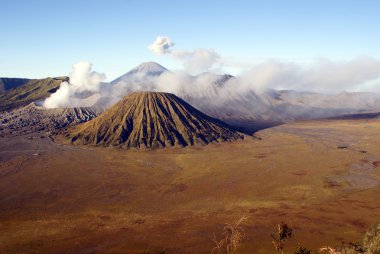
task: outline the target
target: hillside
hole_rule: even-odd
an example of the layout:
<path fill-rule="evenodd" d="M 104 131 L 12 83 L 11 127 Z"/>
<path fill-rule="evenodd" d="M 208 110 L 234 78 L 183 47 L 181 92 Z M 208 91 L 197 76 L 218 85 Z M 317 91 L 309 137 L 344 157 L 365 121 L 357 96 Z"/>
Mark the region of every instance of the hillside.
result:
<path fill-rule="evenodd" d="M 111 146 L 116 146 L 125 148 L 136 147 L 138 148 L 143 147 L 154 148 L 172 146 L 186 146 L 200 144 L 206 144 L 214 142 L 229 141 L 243 138 L 243 136 L 231 129 L 224 123 L 216 119 L 210 117 L 204 114 L 173 94 L 154 92 L 139 92 L 128 95 L 97 118 L 69 130 L 65 135 L 75 144 Z"/>
<path fill-rule="evenodd" d="M 31 103 L 39 100 L 44 99 L 57 90 L 60 85 L 62 81 L 66 81 L 69 79 L 66 77 L 58 77 L 56 78 L 34 79 L 27 82 L 15 88 L 11 89 L 0 95 L 0 111 L 11 110 L 20 107 L 25 106 Z"/>
<path fill-rule="evenodd" d="M 13 88 L 15 88 L 25 84 L 29 81 L 30 81 L 30 79 L 18 78 L 0 78 L 0 94 L 4 93 L 9 90 Z"/>

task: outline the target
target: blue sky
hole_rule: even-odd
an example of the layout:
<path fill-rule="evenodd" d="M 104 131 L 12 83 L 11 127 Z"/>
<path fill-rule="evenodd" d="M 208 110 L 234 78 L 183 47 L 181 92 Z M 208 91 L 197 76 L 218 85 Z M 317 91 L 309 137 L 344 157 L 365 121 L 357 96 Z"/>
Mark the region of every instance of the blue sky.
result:
<path fill-rule="evenodd" d="M 238 1 L 173 1 L 129 1 L 113 0 L 103 1 L 77 0 L 55 1 L 44 0 L 26 1 L 16 0 L 8 1 L 0 0 L 0 29 L 1 33 L 0 46 L 0 76 L 39 78 L 50 76 L 67 75 L 71 70 L 71 65 L 79 61 L 88 61 L 93 63 L 93 69 L 107 74 L 108 80 L 114 79 L 139 63 L 152 60 L 160 63 L 169 68 L 181 68 L 181 64 L 171 57 L 154 55 L 146 48 L 159 35 L 165 35 L 170 37 L 178 49 L 212 48 L 224 57 L 232 58 L 238 61 L 253 62 L 268 58 L 295 61 L 307 61 L 311 59 L 322 58 L 341 60 L 366 55 L 380 60 L 380 20 L 379 16 L 380 1 L 318 0 Z"/>

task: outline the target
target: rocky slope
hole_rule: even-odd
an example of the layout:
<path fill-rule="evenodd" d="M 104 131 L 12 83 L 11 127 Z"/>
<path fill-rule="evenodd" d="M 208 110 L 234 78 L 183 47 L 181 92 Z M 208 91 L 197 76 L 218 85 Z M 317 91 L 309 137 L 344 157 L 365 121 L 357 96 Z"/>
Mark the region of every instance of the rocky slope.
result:
<path fill-rule="evenodd" d="M 89 108 L 66 108 L 48 109 L 37 106 L 35 103 L 30 103 L 29 105 L 7 112 L 0 113 L 0 136 L 17 135 L 21 135 L 43 131 L 46 132 L 52 132 L 71 125 L 88 121 L 94 118 L 101 113 L 100 109 L 88 107 Z"/>
<path fill-rule="evenodd" d="M 187 146 L 199 144 L 206 144 L 214 142 L 230 141 L 243 138 L 244 137 L 219 120 L 210 117 L 204 114 L 173 94 L 157 92 L 136 92 L 125 97 L 112 107 L 96 118 L 86 123 L 68 129 L 65 135 L 72 143 L 77 144 L 91 145 L 114 146 L 123 148 L 140 147 L 154 148 L 176 146 Z"/>

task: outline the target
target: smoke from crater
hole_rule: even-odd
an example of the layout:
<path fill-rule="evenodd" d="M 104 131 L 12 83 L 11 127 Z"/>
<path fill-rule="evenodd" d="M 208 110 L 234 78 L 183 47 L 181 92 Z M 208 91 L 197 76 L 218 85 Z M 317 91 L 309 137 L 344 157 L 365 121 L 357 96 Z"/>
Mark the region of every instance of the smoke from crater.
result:
<path fill-rule="evenodd" d="M 47 108 L 79 107 L 84 106 L 92 106 L 90 105 L 84 105 L 85 103 L 84 97 L 88 97 L 88 95 L 98 92 L 100 87 L 100 83 L 106 78 L 104 74 L 99 73 L 92 71 L 92 64 L 88 62 L 79 62 L 74 64 L 72 73 L 70 75 L 70 83 L 66 82 L 62 82 L 58 90 L 49 97 L 44 101 L 43 106 Z"/>

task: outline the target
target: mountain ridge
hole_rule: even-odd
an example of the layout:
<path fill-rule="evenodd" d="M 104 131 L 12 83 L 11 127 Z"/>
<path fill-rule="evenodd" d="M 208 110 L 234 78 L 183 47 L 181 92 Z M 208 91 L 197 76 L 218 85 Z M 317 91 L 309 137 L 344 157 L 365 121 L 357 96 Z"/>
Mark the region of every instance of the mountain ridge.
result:
<path fill-rule="evenodd" d="M 0 77 L 0 94 L 3 93 L 4 93 L 9 90 L 20 86 L 25 84 L 26 83 L 32 79 L 22 78 L 14 78 L 4 77 Z"/>
<path fill-rule="evenodd" d="M 59 108 L 49 109 L 39 106 L 33 102 L 26 106 L 15 109 L 9 112 L 0 113 L 0 136 L 13 135 L 23 135 L 35 132 L 55 132 L 63 128 L 91 120 L 100 114 L 102 110 L 98 108 L 90 107 Z"/>
<path fill-rule="evenodd" d="M 39 101 L 44 99 L 48 97 L 58 89 L 60 85 L 63 81 L 68 81 L 69 77 L 57 77 L 53 78 L 49 77 L 44 79 L 33 79 L 29 80 L 25 83 L 18 86 L 10 89 L 3 93 L 0 93 L 0 111 L 8 111 L 17 108 L 25 106 L 33 102 Z"/>

